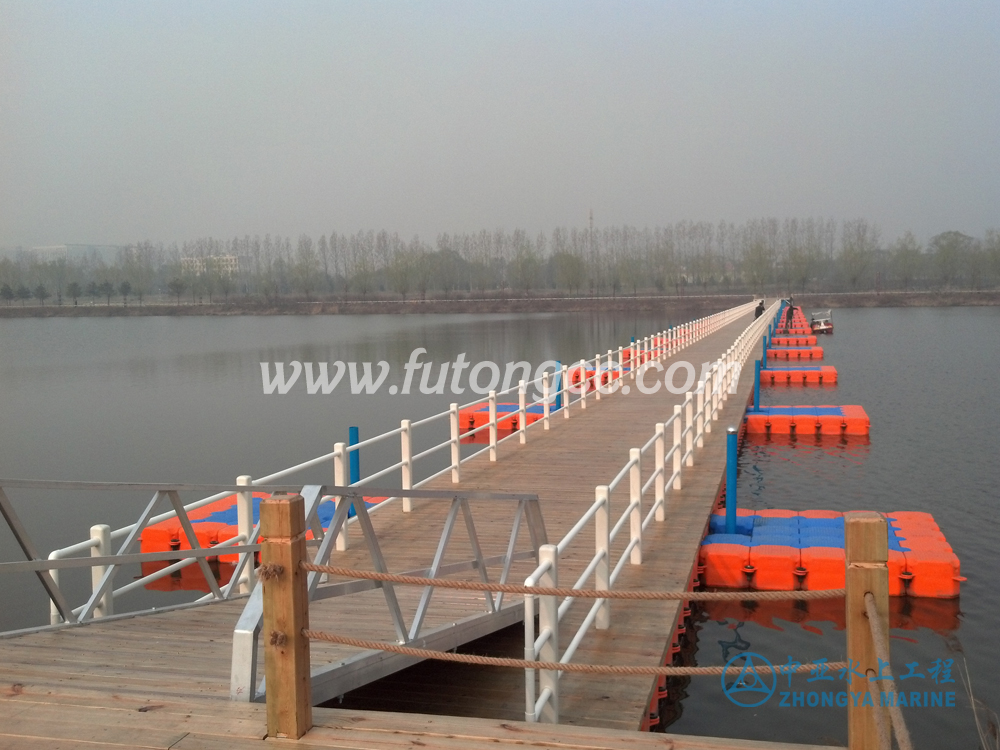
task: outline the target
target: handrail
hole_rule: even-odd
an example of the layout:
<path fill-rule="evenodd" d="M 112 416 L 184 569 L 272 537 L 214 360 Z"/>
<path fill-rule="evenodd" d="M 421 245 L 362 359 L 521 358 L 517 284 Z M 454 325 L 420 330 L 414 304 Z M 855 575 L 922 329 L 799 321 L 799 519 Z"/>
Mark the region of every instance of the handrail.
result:
<path fill-rule="evenodd" d="M 719 417 L 730 394 L 736 392 L 742 366 L 762 334 L 768 320 L 780 308 L 775 301 L 766 314 L 752 322 L 719 357 L 696 386 L 663 422 L 658 421 L 651 437 L 639 448 L 631 449 L 629 459 L 607 485 L 596 487 L 594 502 L 527 579 L 533 587 L 546 575 L 554 582 L 560 557 L 592 519 L 595 523 L 595 553 L 572 589 L 581 589 L 593 574 L 597 590 L 613 589 L 627 562 L 642 563 L 642 535 L 651 522 L 665 520 L 666 491 L 681 488 L 685 466 L 692 466 L 695 452 L 703 446 L 704 436 Z M 576 599 L 567 596 L 557 607 L 544 601 L 547 597 L 525 595 L 525 659 L 531 661 L 557 661 L 561 664 L 569 663 L 591 627 L 605 629 L 611 625 L 607 599 L 596 599 L 560 657 L 558 653 L 558 627 Z M 525 721 L 558 721 L 558 686 L 562 671 L 525 669 Z M 694 321 L 688 331 L 688 343 L 715 331 L 752 310 L 755 302 Z M 629 500 L 612 527 L 608 521 L 612 497 L 627 477 L 629 481 Z M 631 528 L 628 542 L 611 567 L 610 547 L 627 524 Z M 657 360 L 677 350 L 667 346 L 655 351 L 650 359 Z M 653 502 L 643 516 L 643 501 L 653 491 Z M 540 637 L 534 636 L 536 610 L 539 615 Z M 635 364 L 637 343 L 630 351 L 629 362 Z M 630 368 L 633 376 L 644 363 L 637 366 Z M 650 449 L 655 453 L 650 467 Z M 672 444 L 667 449 L 668 433 Z M 673 465 L 668 477 L 668 463 Z M 550 658 L 543 658 L 543 648 Z"/>
<path fill-rule="evenodd" d="M 752 309 L 756 302 L 750 302 L 730 309 L 642 337 L 630 344 L 561 367 L 553 373 L 547 371 L 532 379 L 483 396 L 464 405 L 451 404 L 448 410 L 412 421 L 352 445 L 341 444 L 333 451 L 255 479 L 249 477 L 235 489 L 214 493 L 182 506 L 188 511 L 203 507 L 236 493 L 242 519 L 238 531 L 247 539 L 252 532 L 252 493 L 247 487 L 261 492 L 263 487 L 315 467 L 332 464 L 338 483 L 348 484 L 338 473 L 352 452 L 398 437 L 401 441 L 401 459 L 349 486 L 364 486 L 396 471 L 403 472 L 403 489 L 419 486 L 450 472 L 454 483 L 460 481 L 461 464 L 488 451 L 491 460 L 498 460 L 497 446 L 516 436 L 524 443 L 530 429 L 533 435 L 537 424 L 543 431 L 551 428 L 550 418 L 561 411 L 565 419 L 570 417 L 570 407 L 587 409 L 590 389 L 596 401 L 618 391 L 629 373 L 634 378 L 638 368 L 648 361 L 662 359 L 681 350 Z M 546 405 L 546 418 L 530 423 L 518 417 L 524 409 L 498 416 L 492 408 L 491 421 L 466 433 L 460 430 L 458 414 L 461 409 L 483 404 L 495 404 L 497 397 L 517 393 L 524 404 L 524 393 L 533 388 L 544 393 L 532 402 Z M 450 422 L 450 435 L 447 440 L 420 451 L 413 451 L 413 429 L 446 419 Z M 450 447 L 452 455 L 450 465 L 419 481 L 413 476 L 415 465 Z M 95 549 L 99 543 L 91 538 L 50 552 L 50 559 L 60 559 Z M 463 457 L 460 448 L 461 438 L 489 433 L 490 445 Z M 596 374 L 592 389 L 585 376 L 578 385 L 570 382 L 569 373 L 580 367 L 600 373 L 613 372 L 605 385 Z M 123 540 L 136 531 L 137 523 L 110 531 L 110 540 Z M 404 513 L 410 510 L 410 498 L 392 496 L 373 508 L 385 512 L 384 508 L 401 499 Z M 175 517 L 178 513 L 172 509 L 146 519 L 149 526 Z M 497 435 L 497 426 L 518 419 L 518 428 L 502 438 Z M 240 589 L 247 592 L 253 585 L 252 565 L 244 573 Z M 343 544 L 347 544 L 347 527 L 355 527 L 357 518 L 350 518 L 341 536 Z M 561 394 L 562 410 L 551 410 L 551 406 Z M 550 377 L 558 377 L 558 387 L 549 389 Z M 655 442 L 655 436 L 642 449 L 644 456 Z M 613 490 L 623 478 L 612 484 Z"/>

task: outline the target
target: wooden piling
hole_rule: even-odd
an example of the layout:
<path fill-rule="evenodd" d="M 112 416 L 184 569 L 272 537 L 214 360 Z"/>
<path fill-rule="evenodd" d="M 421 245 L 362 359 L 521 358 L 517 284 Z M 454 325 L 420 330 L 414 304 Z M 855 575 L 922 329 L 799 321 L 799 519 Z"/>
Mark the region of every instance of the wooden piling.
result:
<path fill-rule="evenodd" d="M 263 586 L 263 629 L 266 683 L 267 726 L 268 736 L 298 739 L 312 727 L 309 640 L 301 632 L 308 627 L 308 605 L 307 574 L 298 567 L 306 554 L 304 501 L 301 495 L 276 494 L 260 503 L 261 533 L 263 537 L 259 578 Z"/>
<path fill-rule="evenodd" d="M 880 674 L 880 667 L 868 618 L 866 612 L 865 593 L 873 593 L 882 627 L 881 632 L 888 635 L 888 526 L 884 515 L 869 511 L 845 512 L 846 599 L 847 659 L 851 668 L 849 687 L 851 695 L 848 705 L 848 750 L 879 750 L 876 711 L 882 711 L 885 723 L 890 722 L 887 709 L 880 707 L 880 683 L 869 678 Z M 888 655 L 888 642 L 883 644 Z"/>

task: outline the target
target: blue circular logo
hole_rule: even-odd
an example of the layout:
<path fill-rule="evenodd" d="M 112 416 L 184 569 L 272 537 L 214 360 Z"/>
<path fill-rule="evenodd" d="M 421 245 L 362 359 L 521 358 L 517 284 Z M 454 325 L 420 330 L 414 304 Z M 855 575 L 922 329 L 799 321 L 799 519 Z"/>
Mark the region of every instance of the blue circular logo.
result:
<path fill-rule="evenodd" d="M 724 694 L 733 703 L 742 707 L 754 707 L 762 705 L 772 696 L 776 689 L 777 675 L 769 660 L 757 653 L 746 651 L 738 654 L 729 659 L 725 666 L 726 670 L 731 666 L 739 667 L 740 671 L 733 682 L 727 685 L 727 671 L 722 672 L 721 680 Z M 771 670 L 758 675 L 757 668 L 765 665 Z M 768 687 L 766 678 L 769 674 L 770 679 Z"/>

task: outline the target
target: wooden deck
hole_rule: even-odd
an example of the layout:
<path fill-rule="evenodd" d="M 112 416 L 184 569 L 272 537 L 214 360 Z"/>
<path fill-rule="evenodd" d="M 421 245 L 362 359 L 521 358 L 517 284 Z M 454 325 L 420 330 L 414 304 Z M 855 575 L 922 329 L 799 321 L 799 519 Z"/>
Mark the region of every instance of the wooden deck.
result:
<path fill-rule="evenodd" d="M 264 737 L 263 705 L 228 701 L 232 631 L 244 603 L 240 600 L 155 615 L 102 621 L 0 640 L 0 748 L 112 746 L 186 748 L 237 748 Z M 433 663 L 417 666 L 347 694 L 342 709 L 316 709 L 316 727 L 297 746 L 360 748 L 440 747 L 471 748 L 508 743 L 556 747 L 763 748 L 777 745 L 638 733 L 655 684 L 649 677 L 604 679 L 568 674 L 562 680 L 561 727 L 523 723 L 524 672 Z M 644 396 L 633 386 L 630 393 L 588 399 L 587 410 L 572 409 L 570 420 L 557 413 L 548 432 L 533 428 L 524 447 L 511 440 L 501 445 L 497 464 L 482 457 L 463 465 L 461 487 L 538 494 L 550 542 L 558 541 L 594 500 L 594 486 L 609 483 L 628 459 L 628 449 L 646 443 L 656 422 L 668 420 L 681 397 L 665 392 Z M 629 589 L 683 589 L 689 579 L 705 524 L 723 477 L 725 425 L 739 421 L 752 381 L 745 372 L 738 395 L 731 396 L 678 493 L 668 491 L 667 522 L 651 524 L 645 534 L 642 566 L 627 565 L 617 586 Z M 575 662 L 662 665 L 680 606 L 676 602 L 614 602 L 610 630 L 592 630 L 575 656 Z M 390 570 L 396 572 L 430 565 L 448 504 L 415 499 L 412 514 L 392 505 L 372 516 Z M 380 590 L 315 602 L 310 611 L 311 628 L 393 642 L 394 634 Z M 486 556 L 504 553 L 514 511 L 514 504 L 472 501 L 478 537 Z M 484 610 L 481 595 L 440 589 L 434 596 L 424 629 L 442 626 Z M 714 360 L 752 319 L 749 315 L 675 355 L 696 365 Z M 593 554 L 593 531 L 585 531 L 560 564 L 560 583 L 570 585 Z M 334 554 L 334 564 L 371 568 L 371 562 L 355 531 L 349 551 Z M 342 661 L 357 652 L 327 643 L 313 643 L 312 664 Z M 457 524 L 445 562 L 469 558 L 469 539 L 462 524 Z M 405 617 L 414 612 L 420 590 L 396 587 Z M 585 604 L 575 606 L 560 629 L 572 633 L 585 614 Z M 611 499 L 614 519 L 628 503 L 624 487 Z M 522 582 L 535 563 L 515 564 L 510 581 Z M 516 597 L 506 600 L 512 620 L 520 619 Z M 627 529 L 613 548 L 618 552 L 626 545 Z M 356 706 L 414 713 L 369 712 Z M 528 548 L 527 533 L 522 530 L 520 549 Z M 447 478 L 433 487 L 452 488 Z"/>
<path fill-rule="evenodd" d="M 587 727 L 532 724 L 460 717 L 314 708 L 314 728 L 298 742 L 266 738 L 265 708 L 262 704 L 165 699 L 141 699 L 113 694 L 98 695 L 90 692 L 42 694 L 14 685 L 0 693 L 0 750 L 96 750 L 118 748 L 169 750 L 242 750 L 246 748 L 274 748 L 364 750 L 477 750 L 532 747 L 560 750 L 596 750 L 600 748 L 630 750 L 836 750 L 831 747 L 645 733 Z"/>

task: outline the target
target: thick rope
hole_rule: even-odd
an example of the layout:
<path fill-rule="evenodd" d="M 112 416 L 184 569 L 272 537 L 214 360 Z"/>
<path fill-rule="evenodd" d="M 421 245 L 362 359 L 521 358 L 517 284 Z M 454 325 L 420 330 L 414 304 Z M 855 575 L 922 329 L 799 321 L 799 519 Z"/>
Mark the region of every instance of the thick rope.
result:
<path fill-rule="evenodd" d="M 412 647 L 371 640 L 354 638 L 321 631 L 303 630 L 301 634 L 312 640 L 318 640 L 370 650 L 380 650 L 423 659 L 431 659 L 477 665 L 529 669 L 555 670 L 575 673 L 612 675 L 687 676 L 699 675 L 720 676 L 725 670 L 727 674 L 738 674 L 743 671 L 743 666 L 732 666 L 727 669 L 721 666 L 706 667 L 630 666 L 583 664 L 549 662 L 446 652 Z M 803 664 L 793 669 L 783 666 L 772 668 L 754 665 L 755 672 L 767 674 L 777 670 L 780 674 L 803 673 L 823 669 L 847 669 L 847 662 L 831 662 L 822 664 Z"/>
<path fill-rule="evenodd" d="M 886 676 L 879 676 L 882 690 L 894 694 L 898 694 L 892 673 L 887 646 L 888 640 L 887 635 L 883 629 L 874 597 L 871 592 L 865 592 L 865 606 L 877 659 L 884 668 Z M 901 710 L 893 699 L 893 705 L 889 706 L 890 716 L 900 750 L 912 750 L 912 742 Z"/>
<path fill-rule="evenodd" d="M 301 562 L 300 566 L 303 570 L 350 578 L 356 578 L 410 585 L 427 586 L 471 591 L 594 599 L 647 600 L 732 601 L 758 600 L 763 601 L 802 600 L 844 598 L 846 589 L 807 591 L 745 591 L 725 592 L 596 590 L 565 588 L 529 587 L 525 585 L 461 581 L 381 573 L 334 566 Z"/>
<path fill-rule="evenodd" d="M 878 740 L 879 750 L 892 750 L 890 722 L 886 720 L 886 717 L 882 710 L 874 709 L 874 716 Z M 875 670 L 869 669 L 866 672 L 870 681 L 876 681 L 877 677 Z M 882 688 L 884 691 L 884 684 Z"/>

